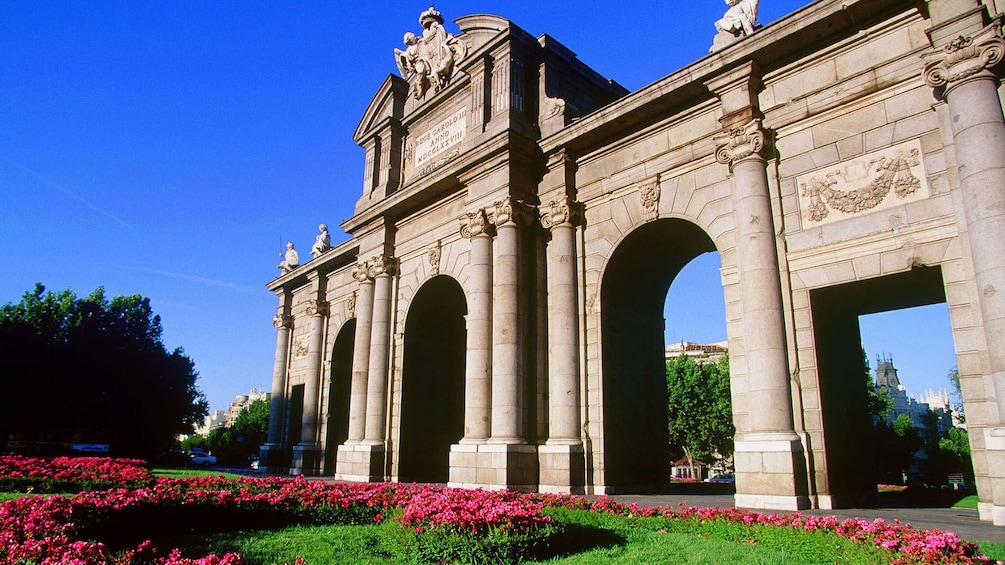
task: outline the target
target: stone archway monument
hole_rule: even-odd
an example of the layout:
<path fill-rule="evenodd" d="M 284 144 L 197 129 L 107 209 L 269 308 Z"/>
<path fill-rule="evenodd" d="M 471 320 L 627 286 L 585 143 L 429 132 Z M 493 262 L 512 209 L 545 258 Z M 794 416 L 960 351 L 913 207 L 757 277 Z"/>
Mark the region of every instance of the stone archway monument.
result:
<path fill-rule="evenodd" d="M 882 288 L 869 307 L 894 309 L 915 279 L 930 285 L 924 300 L 944 300 L 948 305 L 967 415 L 982 518 L 1005 526 L 1005 283 L 1005 125 L 999 93 L 999 63 L 1005 50 L 996 4 L 974 0 L 929 0 L 923 9 L 910 0 L 820 0 L 766 27 L 756 23 L 757 1 L 741 0 L 720 20 L 712 54 L 633 93 L 602 77 L 549 35 L 533 36 L 506 19 L 485 15 L 459 17 L 452 27 L 431 7 L 393 53 L 401 76 L 391 75 L 379 86 L 353 137 L 365 149 L 361 196 L 344 228 L 349 240 L 288 268 L 268 286 L 278 297 L 272 416 L 263 458 L 269 469 L 367 482 L 420 476 L 423 438 L 414 428 L 431 405 L 447 406 L 454 424 L 429 444 L 448 454 L 446 479 L 451 485 L 602 494 L 660 486 L 663 477 L 631 472 L 626 456 L 659 439 L 644 422 L 642 387 L 658 381 L 663 361 L 661 305 L 645 306 L 693 254 L 713 249 L 721 256 L 736 441 L 736 505 L 772 509 L 834 508 L 860 502 L 869 481 L 844 479 L 849 466 L 834 461 L 864 452 L 863 442 L 847 437 L 857 391 L 839 395 L 842 352 L 827 337 L 844 323 L 840 306 L 824 302 L 865 289 Z M 449 333 L 450 364 L 415 350 Z M 448 332 L 436 322 L 438 298 L 457 328 Z M 448 381 L 433 373 L 450 366 Z"/>

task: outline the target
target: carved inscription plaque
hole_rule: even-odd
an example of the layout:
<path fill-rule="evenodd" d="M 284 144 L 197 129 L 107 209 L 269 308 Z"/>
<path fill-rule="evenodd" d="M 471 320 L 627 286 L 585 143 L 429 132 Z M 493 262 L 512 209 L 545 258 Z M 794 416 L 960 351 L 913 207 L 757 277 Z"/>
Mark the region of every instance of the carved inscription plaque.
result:
<path fill-rule="evenodd" d="M 415 160 L 414 165 L 417 170 L 432 162 L 435 158 L 462 141 L 465 136 L 467 128 L 466 120 L 467 116 L 467 108 L 455 112 L 438 123 L 428 130 L 416 136 L 414 151 Z"/>
<path fill-rule="evenodd" d="M 922 157 L 920 140 L 915 139 L 841 163 L 798 176 L 797 181 L 803 228 L 822 225 L 874 211 L 886 209 L 911 201 L 927 198 L 930 194 Z"/>

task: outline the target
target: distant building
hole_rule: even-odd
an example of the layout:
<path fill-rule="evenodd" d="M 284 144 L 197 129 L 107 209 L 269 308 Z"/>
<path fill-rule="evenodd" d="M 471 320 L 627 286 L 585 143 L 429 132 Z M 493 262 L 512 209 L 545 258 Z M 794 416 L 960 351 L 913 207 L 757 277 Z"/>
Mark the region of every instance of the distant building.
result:
<path fill-rule="evenodd" d="M 680 342 L 667 345 L 665 351 L 665 357 L 667 361 L 682 356 L 692 357 L 701 362 L 715 362 L 728 353 L 727 341 L 723 341 L 710 344 L 699 344 L 681 340 Z"/>
<path fill-rule="evenodd" d="M 894 366 L 892 357 L 877 358 L 875 385 L 886 388 L 893 403 L 891 412 L 886 419 L 888 423 L 893 421 L 902 414 L 911 418 L 912 422 L 917 430 L 926 429 L 933 421 L 940 436 L 944 435 L 954 425 L 954 421 L 949 403 L 948 393 L 941 388 L 938 392 L 927 390 L 922 400 L 915 399 L 899 381 L 898 372 Z"/>
<path fill-rule="evenodd" d="M 262 400 L 269 401 L 271 398 L 271 393 L 252 388 L 248 395 L 237 395 L 232 403 L 228 406 L 227 410 L 214 410 L 205 419 L 203 425 L 197 428 L 195 432 L 198 435 L 207 436 L 214 430 L 220 428 L 233 426 L 241 412 L 245 408 L 255 401 Z"/>

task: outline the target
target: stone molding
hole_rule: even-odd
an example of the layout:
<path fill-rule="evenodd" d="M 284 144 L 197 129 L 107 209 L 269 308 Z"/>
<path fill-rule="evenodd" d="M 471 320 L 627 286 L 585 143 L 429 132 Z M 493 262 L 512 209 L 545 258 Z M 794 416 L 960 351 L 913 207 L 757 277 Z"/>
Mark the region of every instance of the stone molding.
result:
<path fill-rule="evenodd" d="M 543 227 L 549 230 L 557 226 L 577 226 L 582 220 L 582 214 L 583 204 L 567 198 L 565 199 L 553 200 L 538 207 L 541 224 Z"/>
<path fill-rule="evenodd" d="M 368 276 L 372 279 L 383 275 L 394 276 L 397 272 L 397 259 L 391 255 L 382 254 L 374 256 L 366 263 Z"/>
<path fill-rule="evenodd" d="M 533 222 L 533 216 L 531 208 L 526 205 L 522 202 L 514 199 L 509 195 L 502 200 L 495 202 L 490 209 L 485 210 L 489 221 L 497 228 L 508 225 L 512 223 L 517 227 L 524 227 Z"/>
<path fill-rule="evenodd" d="M 766 135 L 762 127 L 760 118 L 755 118 L 745 125 L 733 127 L 714 136 L 713 140 L 716 145 L 715 157 L 718 162 L 729 165 L 730 171 L 735 164 L 747 159 L 754 158 L 764 160 L 763 152 L 766 147 Z"/>
<path fill-rule="evenodd" d="M 440 268 L 440 262 L 442 253 L 441 240 L 436 240 L 434 243 L 427 247 L 426 251 L 430 269 L 430 274 L 434 276 L 439 274 Z"/>
<path fill-rule="evenodd" d="M 922 55 L 925 61 L 925 66 L 923 78 L 927 85 L 937 88 L 945 86 L 952 87 L 970 78 L 990 78 L 994 76 L 989 69 L 1001 61 L 1005 52 L 1005 41 L 1002 37 L 1001 19 L 996 20 L 976 34 L 971 36 L 961 35 L 940 49 Z"/>
<path fill-rule="evenodd" d="M 473 212 L 466 213 L 459 218 L 460 226 L 460 234 L 463 238 L 468 239 L 480 235 L 492 235 L 493 227 L 488 220 L 486 213 L 484 209 L 479 209 Z"/>
<path fill-rule="evenodd" d="M 316 299 L 311 299 L 306 309 L 307 316 L 327 316 L 330 310 L 328 301 Z"/>
<path fill-rule="evenodd" d="M 273 317 L 273 324 L 276 329 L 290 329 L 292 325 L 292 317 L 288 315 L 282 314 L 278 314 Z"/>
<path fill-rule="evenodd" d="M 357 292 L 352 292 L 346 297 L 345 302 L 345 307 L 349 318 L 354 318 L 355 316 L 356 306 L 358 298 Z"/>
<path fill-rule="evenodd" d="M 647 221 L 655 220 L 658 216 L 658 210 L 660 195 L 659 175 L 654 175 L 635 183 L 639 190 L 641 204 Z"/>

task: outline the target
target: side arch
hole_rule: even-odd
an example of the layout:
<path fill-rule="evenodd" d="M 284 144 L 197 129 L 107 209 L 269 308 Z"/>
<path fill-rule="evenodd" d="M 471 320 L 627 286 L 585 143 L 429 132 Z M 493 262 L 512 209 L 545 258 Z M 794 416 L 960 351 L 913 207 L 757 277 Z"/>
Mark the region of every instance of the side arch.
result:
<path fill-rule="evenodd" d="M 331 356 L 330 381 L 328 395 L 327 418 L 324 450 L 324 472 L 329 475 L 334 474 L 335 469 L 338 445 L 344 443 L 348 436 L 349 401 L 351 384 L 353 349 L 357 319 L 353 318 L 343 324 L 335 339 Z"/>
<path fill-rule="evenodd" d="M 667 402 L 663 308 L 670 285 L 683 267 L 700 254 L 717 250 L 712 240 L 700 226 L 682 219 L 659 219 L 642 225 L 626 235 L 612 252 L 601 278 L 601 326 L 603 389 L 603 438 L 605 481 L 608 492 L 659 492 L 669 487 L 670 457 L 667 426 Z"/>
<path fill-rule="evenodd" d="M 448 479 L 450 445 L 458 442 L 463 435 L 464 382 L 466 339 L 465 316 L 467 312 L 466 300 L 460 284 L 451 277 L 439 274 L 425 282 L 414 295 L 406 316 L 403 347 L 400 429 L 398 447 L 398 481 L 447 483 Z"/>

